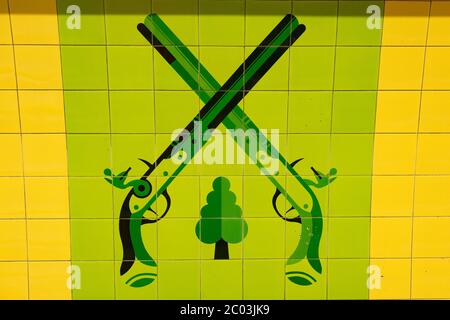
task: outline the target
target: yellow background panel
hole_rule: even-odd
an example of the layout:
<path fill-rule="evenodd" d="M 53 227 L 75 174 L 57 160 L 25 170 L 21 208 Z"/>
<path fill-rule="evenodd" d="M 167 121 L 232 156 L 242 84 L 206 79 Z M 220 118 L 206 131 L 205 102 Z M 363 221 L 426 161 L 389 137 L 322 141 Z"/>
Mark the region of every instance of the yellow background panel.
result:
<path fill-rule="evenodd" d="M 0 157 L 0 176 L 20 176 L 23 174 L 22 153 L 21 139 L 20 134 L 10 134 L 6 135 L 0 135 L 0 150 L 8 150 L 7 156 Z"/>
<path fill-rule="evenodd" d="M 0 0 L 0 44 L 11 44 L 12 42 L 10 26 L 9 9 L 7 0 Z"/>
<path fill-rule="evenodd" d="M 19 133 L 20 131 L 19 116 L 17 96 L 17 91 L 0 91 L 0 102 L 1 100 L 0 109 L 0 133 Z"/>
<path fill-rule="evenodd" d="M 60 48 L 57 46 L 15 46 L 16 63 L 18 83 L 19 89 L 62 89 L 62 83 L 60 67 Z"/>
<path fill-rule="evenodd" d="M 450 191 L 450 176 L 417 176 L 415 183 L 414 210 L 414 216 L 450 216 L 450 203 L 449 199 Z"/>
<path fill-rule="evenodd" d="M 383 23 L 383 45 L 422 45 L 425 43 L 427 35 L 427 27 L 430 4 L 428 1 L 385 1 L 385 5 L 384 9 L 385 15 Z"/>
<path fill-rule="evenodd" d="M 25 201 L 23 183 L 23 177 L 0 177 L 0 219 L 4 219 L 25 218 Z"/>
<path fill-rule="evenodd" d="M 0 261 L 23 260 L 27 260 L 26 230 L 26 220 L 0 220 Z"/>
<path fill-rule="evenodd" d="M 420 217 L 414 217 L 413 236 L 413 257 L 450 257 L 450 217 L 428 217 L 424 218 Z"/>
<path fill-rule="evenodd" d="M 372 176 L 372 191 L 371 212 L 372 216 L 411 216 L 413 208 L 414 177 L 410 176 Z"/>
<path fill-rule="evenodd" d="M 30 288 L 30 299 L 35 300 L 49 299 L 54 300 L 66 300 L 71 299 L 71 291 L 67 285 L 67 280 L 69 276 L 67 269 L 69 266 L 69 262 L 30 262 L 29 266 L 30 282 L 29 286 Z"/>
<path fill-rule="evenodd" d="M 411 282 L 412 290 L 411 295 L 413 299 L 450 299 L 450 261 L 449 257 L 444 259 L 414 259 L 412 267 L 412 284 Z"/>
<path fill-rule="evenodd" d="M 33 134 L 23 135 L 24 163 L 25 176 L 67 176 L 66 136 L 62 134 L 41 134 L 37 135 Z"/>
<path fill-rule="evenodd" d="M 375 139 L 375 145 L 373 171 L 375 175 L 398 174 L 413 174 L 415 165 L 416 145 L 417 139 L 415 134 L 376 134 Z"/>
<path fill-rule="evenodd" d="M 418 124 L 420 101 L 420 91 L 379 91 L 377 97 L 376 129 L 376 132 L 416 132 Z"/>
<path fill-rule="evenodd" d="M 64 106 L 63 95 L 61 91 L 19 91 L 19 99 L 22 133 L 59 133 L 65 131 Z"/>
<path fill-rule="evenodd" d="M 377 265 L 381 270 L 381 287 L 378 289 L 373 289 L 369 291 L 369 295 L 370 299 L 410 299 L 410 285 L 411 263 L 409 259 L 371 259 L 371 265 Z"/>
<path fill-rule="evenodd" d="M 37 218 L 68 218 L 69 215 L 68 182 L 66 177 L 54 177 L 50 178 L 46 177 L 34 177 L 32 178 L 25 178 L 26 201 L 27 215 L 30 219 Z"/>
<path fill-rule="evenodd" d="M 417 174 L 450 174 L 450 134 L 420 134 L 418 141 Z"/>
<path fill-rule="evenodd" d="M 7 46 L 0 46 L 0 89 L 16 89 L 15 65 L 14 64 L 14 50 L 12 46 L 5 45 Z"/>
<path fill-rule="evenodd" d="M 429 45 L 450 45 L 450 2 L 446 1 L 433 1 L 431 8 L 431 18 L 429 23 L 428 42 Z"/>
<path fill-rule="evenodd" d="M 419 130 L 422 132 L 450 132 L 450 91 L 424 91 L 422 95 L 421 111 L 420 120 L 420 126 Z"/>
<path fill-rule="evenodd" d="M 372 218 L 371 223 L 371 256 L 374 258 L 402 258 L 409 257 L 411 252 L 411 218 L 407 217 L 400 218 Z"/>
<path fill-rule="evenodd" d="M 450 47 L 428 47 L 427 49 L 425 67 L 423 89 L 426 90 L 450 90 L 450 59 L 447 58 L 450 56 Z"/>
<path fill-rule="evenodd" d="M 56 5 L 56 1 L 52 0 L 9 0 L 10 7 L 11 21 L 14 44 L 59 44 L 59 37 L 57 24 Z"/>
<path fill-rule="evenodd" d="M 69 221 L 64 219 L 53 220 L 28 220 L 28 242 L 29 260 L 70 260 L 70 241 L 68 236 L 70 233 Z"/>
<path fill-rule="evenodd" d="M 425 48 L 417 47 L 383 47 L 381 51 L 379 86 L 379 90 L 420 90 L 422 81 L 422 76 Z"/>
<path fill-rule="evenodd" d="M 5 300 L 22 300 L 28 298 L 28 280 L 27 263 L 21 262 L 0 262 L 0 299 Z"/>

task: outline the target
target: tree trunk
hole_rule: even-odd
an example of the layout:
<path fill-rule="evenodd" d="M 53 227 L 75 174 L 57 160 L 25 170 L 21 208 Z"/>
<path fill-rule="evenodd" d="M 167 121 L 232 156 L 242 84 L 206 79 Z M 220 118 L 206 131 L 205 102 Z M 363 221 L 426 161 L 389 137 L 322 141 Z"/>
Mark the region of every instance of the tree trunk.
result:
<path fill-rule="evenodd" d="M 215 243 L 215 254 L 214 259 L 218 260 L 221 259 L 229 259 L 228 243 L 222 239 L 221 239 Z"/>

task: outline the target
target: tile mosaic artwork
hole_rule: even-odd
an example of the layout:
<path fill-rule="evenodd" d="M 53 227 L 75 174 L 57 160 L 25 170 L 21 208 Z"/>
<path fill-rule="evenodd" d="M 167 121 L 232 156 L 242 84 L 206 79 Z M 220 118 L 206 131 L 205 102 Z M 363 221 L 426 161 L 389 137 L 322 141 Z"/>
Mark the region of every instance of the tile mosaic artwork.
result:
<path fill-rule="evenodd" d="M 0 299 L 276 299 L 450 299 L 450 59 L 450 1 L 255 0 L 0 0 L 0 285 Z"/>

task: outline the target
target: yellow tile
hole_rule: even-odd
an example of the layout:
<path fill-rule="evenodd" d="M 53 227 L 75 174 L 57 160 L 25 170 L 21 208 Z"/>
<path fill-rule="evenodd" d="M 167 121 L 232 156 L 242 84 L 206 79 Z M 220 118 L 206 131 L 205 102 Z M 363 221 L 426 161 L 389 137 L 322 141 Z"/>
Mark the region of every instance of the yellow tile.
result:
<path fill-rule="evenodd" d="M 62 85 L 60 61 L 60 50 L 58 46 L 15 46 L 16 64 L 19 89 L 61 89 Z"/>
<path fill-rule="evenodd" d="M 415 132 L 417 131 L 420 100 L 420 91 L 379 91 L 377 98 L 376 127 L 376 132 Z"/>
<path fill-rule="evenodd" d="M 10 0 L 11 23 L 14 41 L 17 44 L 59 44 L 58 24 L 56 10 L 56 1 L 52 0 L 42 0 L 38 1 L 32 0 Z"/>
<path fill-rule="evenodd" d="M 450 91 L 424 91 L 422 95 L 422 99 L 420 121 L 420 125 L 419 130 L 422 132 L 450 132 Z"/>
<path fill-rule="evenodd" d="M 0 300 L 24 300 L 28 299 L 28 280 L 27 263 L 21 262 L 0 262 Z"/>
<path fill-rule="evenodd" d="M 0 149 L 3 155 L 0 158 L 0 176 L 23 176 L 22 157 L 22 153 L 21 138 L 19 134 L 9 134 L 7 135 L 0 135 Z"/>
<path fill-rule="evenodd" d="M 428 42 L 429 45 L 450 45 L 450 3 L 447 1 L 433 1 L 431 8 L 431 18 L 429 23 Z"/>
<path fill-rule="evenodd" d="M 381 51 L 380 65 L 379 86 L 379 90 L 421 90 L 422 76 L 425 48 L 415 47 L 404 48 L 398 47 L 383 47 Z"/>
<path fill-rule="evenodd" d="M 22 133 L 61 133 L 65 131 L 64 104 L 62 91 L 19 91 L 19 99 Z"/>
<path fill-rule="evenodd" d="M 411 227 L 412 219 L 408 217 L 403 217 L 399 218 L 371 218 L 371 257 L 376 258 L 401 258 L 410 257 L 411 253 Z"/>
<path fill-rule="evenodd" d="M 450 257 L 450 217 L 414 217 L 413 240 L 413 257 Z"/>
<path fill-rule="evenodd" d="M 0 220 L 0 260 L 14 260 L 18 261 L 27 259 L 26 232 L 26 220 Z"/>
<path fill-rule="evenodd" d="M 450 259 L 446 258 L 447 259 L 414 259 L 412 269 L 412 290 L 411 294 L 413 299 L 450 299 Z"/>
<path fill-rule="evenodd" d="M 450 59 L 447 58 L 450 56 L 450 47 L 428 47 L 427 49 L 426 58 L 423 89 L 428 90 L 450 90 Z"/>
<path fill-rule="evenodd" d="M 71 263 L 67 262 L 30 262 L 29 267 L 30 300 L 71 300 L 71 291 L 67 285 L 67 280 L 69 276 L 67 269 Z"/>
<path fill-rule="evenodd" d="M 417 138 L 415 134 L 375 134 L 375 140 L 373 170 L 375 175 L 402 174 L 413 174 L 415 168 L 416 148 Z"/>
<path fill-rule="evenodd" d="M 386 1 L 384 8 L 383 33 L 382 45 L 424 45 L 427 37 L 427 26 L 430 7 L 429 1 Z"/>
<path fill-rule="evenodd" d="M 44 178 L 25 178 L 27 216 L 30 218 L 68 218 L 69 214 L 68 182 L 66 177 Z"/>
<path fill-rule="evenodd" d="M 413 208 L 414 188 L 414 178 L 411 176 L 373 176 L 372 181 L 372 190 L 371 213 L 372 216 L 411 216 Z"/>
<path fill-rule="evenodd" d="M 9 15 L 8 0 L 0 0 L 0 44 L 12 44 L 10 21 Z"/>
<path fill-rule="evenodd" d="M 448 196 L 450 193 L 450 176 L 417 176 L 415 183 L 414 206 L 414 216 L 450 216 L 450 202 Z"/>
<path fill-rule="evenodd" d="M 23 178 L 13 177 L 0 177 L 0 219 L 16 219 L 25 218 L 25 200 L 24 193 Z"/>
<path fill-rule="evenodd" d="M 24 166 L 25 176 L 67 176 L 66 138 L 64 134 L 41 134 L 37 135 L 33 134 L 25 134 L 23 137 L 24 159 Z"/>
<path fill-rule="evenodd" d="M 0 133 L 20 133 L 20 128 L 18 107 L 17 96 L 17 91 L 0 91 L 0 102 L 1 100 L 0 109 Z"/>
<path fill-rule="evenodd" d="M 0 89 L 16 89 L 16 78 L 15 74 L 14 55 L 14 51 L 12 46 L 6 46 L 0 46 L 0 57 L 2 57 L 0 60 Z"/>
<path fill-rule="evenodd" d="M 417 174 L 450 174 L 450 134 L 419 134 L 418 145 Z"/>
<path fill-rule="evenodd" d="M 371 259 L 371 265 L 379 266 L 381 273 L 381 287 L 378 289 L 371 289 L 369 292 L 369 299 L 410 299 L 410 285 L 411 263 L 410 259 Z"/>
<path fill-rule="evenodd" d="M 28 244 L 29 260 L 58 260 L 65 261 L 70 260 L 70 233 L 69 220 L 63 219 L 57 220 L 28 220 Z"/>

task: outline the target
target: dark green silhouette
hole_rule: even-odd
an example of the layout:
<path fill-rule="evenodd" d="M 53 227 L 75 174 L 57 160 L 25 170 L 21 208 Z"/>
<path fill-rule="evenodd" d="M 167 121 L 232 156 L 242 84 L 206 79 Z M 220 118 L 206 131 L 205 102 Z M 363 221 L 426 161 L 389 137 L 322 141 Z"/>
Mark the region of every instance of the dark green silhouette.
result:
<path fill-rule="evenodd" d="M 247 224 L 242 217 L 242 210 L 236 203 L 236 196 L 230 189 L 230 184 L 229 180 L 223 177 L 217 177 L 213 183 L 213 190 L 207 195 L 207 204 L 201 210 L 201 218 L 196 226 L 196 234 L 199 240 L 207 244 L 211 244 L 215 243 L 215 250 L 214 259 L 229 259 L 228 243 L 238 243 L 242 241 L 247 234 L 248 228 Z"/>

